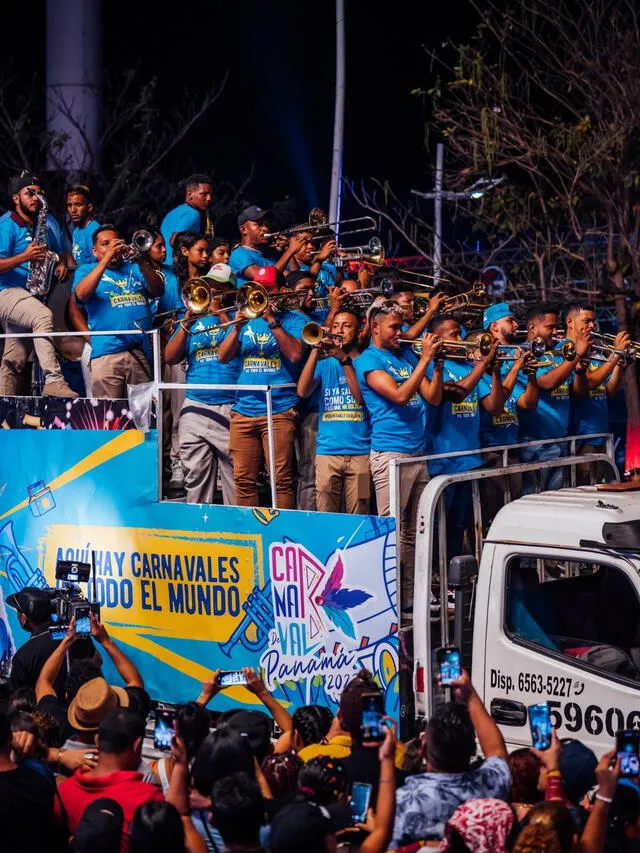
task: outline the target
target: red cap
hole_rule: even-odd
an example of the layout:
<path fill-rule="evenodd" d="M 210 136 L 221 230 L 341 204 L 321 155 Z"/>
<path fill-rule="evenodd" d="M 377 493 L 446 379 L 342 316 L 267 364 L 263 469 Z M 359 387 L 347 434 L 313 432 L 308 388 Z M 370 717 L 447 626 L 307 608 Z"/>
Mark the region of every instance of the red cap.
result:
<path fill-rule="evenodd" d="M 273 288 L 277 286 L 282 286 L 285 282 L 283 274 L 274 266 L 266 266 L 258 268 L 253 280 L 267 288 Z"/>

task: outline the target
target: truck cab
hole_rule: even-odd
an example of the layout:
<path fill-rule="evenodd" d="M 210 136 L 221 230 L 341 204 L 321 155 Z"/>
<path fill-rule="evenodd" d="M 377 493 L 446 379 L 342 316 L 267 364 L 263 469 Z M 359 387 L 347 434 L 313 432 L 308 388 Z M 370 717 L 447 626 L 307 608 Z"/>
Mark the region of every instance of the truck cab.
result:
<path fill-rule="evenodd" d="M 435 618 L 418 618 L 417 600 L 425 592 L 417 571 L 414 622 L 414 693 L 417 716 L 428 717 L 436 704 L 446 698 L 434 681 L 434 649 L 452 642 L 461 648 L 463 665 L 471 671 L 474 684 L 501 730 L 510 749 L 531 745 L 527 708 L 535 703 L 549 702 L 553 724 L 560 737 L 576 737 L 599 754 L 612 748 L 617 730 L 640 727 L 640 490 L 621 490 L 619 483 L 609 486 L 589 486 L 532 494 L 509 503 L 499 510 L 481 544 L 479 562 L 475 556 L 456 557 L 447 567 L 443 584 L 455 590 L 455 607 Z M 417 556 L 430 566 L 436 548 L 424 525 L 419 534 L 430 541 L 418 543 Z M 438 489 L 433 480 L 427 488 Z"/>

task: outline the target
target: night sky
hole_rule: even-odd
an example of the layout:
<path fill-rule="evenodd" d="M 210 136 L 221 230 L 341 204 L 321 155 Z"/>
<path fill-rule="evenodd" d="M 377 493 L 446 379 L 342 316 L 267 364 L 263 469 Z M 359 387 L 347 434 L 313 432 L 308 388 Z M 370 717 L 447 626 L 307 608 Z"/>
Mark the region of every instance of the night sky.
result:
<path fill-rule="evenodd" d="M 254 202 L 267 206 L 286 197 L 294 197 L 301 218 L 315 204 L 328 207 L 333 126 L 335 56 L 335 6 L 333 0 L 195 0 L 174 6 L 171 15 L 162 15 L 158 5 L 140 0 L 103 0 L 103 65 L 114 72 L 138 66 L 142 80 L 157 76 L 161 102 L 169 112 L 187 89 L 201 91 L 229 71 L 229 79 L 221 97 L 162 168 L 177 181 L 191 171 L 214 170 L 214 176 L 237 180 L 248 172 L 251 162 L 255 162 L 255 175 L 248 193 Z M 425 105 L 409 91 L 429 83 L 429 62 L 422 45 L 437 45 L 446 37 L 465 39 L 472 26 L 467 0 L 451 0 L 437 8 L 420 0 L 346 0 L 347 80 L 344 175 L 355 180 L 373 175 L 386 179 L 402 192 L 431 185 L 429 153 L 425 150 Z M 40 0 L 30 7 L 29 60 L 44 70 L 45 2 Z M 24 21 L 19 7 L 4 4 L 0 16 L 8 33 Z M 23 66 L 25 56 L 23 35 L 13 52 Z M 10 57 L 13 50 L 3 47 L 3 56 Z"/>

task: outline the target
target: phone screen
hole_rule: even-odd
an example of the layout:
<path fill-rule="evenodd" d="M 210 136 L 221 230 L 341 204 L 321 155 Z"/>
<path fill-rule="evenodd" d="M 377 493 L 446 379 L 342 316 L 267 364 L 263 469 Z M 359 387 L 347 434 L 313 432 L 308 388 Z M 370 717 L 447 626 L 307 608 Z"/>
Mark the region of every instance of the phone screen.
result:
<path fill-rule="evenodd" d="M 534 748 L 541 750 L 547 749 L 551 746 L 552 734 L 552 729 L 549 704 L 545 702 L 529 706 L 528 711 L 532 740 Z"/>
<path fill-rule="evenodd" d="M 354 782 L 352 785 L 350 806 L 352 814 L 352 824 L 365 822 L 372 793 L 372 785 L 367 783 Z"/>
<path fill-rule="evenodd" d="M 616 739 L 616 749 L 618 757 L 620 760 L 620 768 L 621 776 L 630 777 L 635 777 L 640 775 L 640 731 L 634 730 L 626 730 L 617 732 Z"/>
<path fill-rule="evenodd" d="M 162 710 L 158 709 L 156 712 L 156 720 L 154 730 L 154 747 L 159 750 L 170 750 L 172 740 L 174 736 L 174 723 L 176 715 L 176 710 Z"/>
<path fill-rule="evenodd" d="M 242 671 L 238 670 L 236 671 L 227 671 L 219 673 L 218 682 L 222 688 L 233 685 L 246 685 L 246 677 Z"/>
<path fill-rule="evenodd" d="M 362 720 L 361 725 L 362 741 L 380 741 L 384 740 L 385 734 L 385 728 L 383 719 L 384 715 L 384 699 L 382 693 L 364 693 L 362 696 Z"/>
<path fill-rule="evenodd" d="M 448 685 L 455 681 L 459 680 L 461 676 L 460 653 L 456 647 L 446 647 L 438 650 L 437 655 L 437 660 L 439 668 L 440 680 L 442 685 Z"/>
<path fill-rule="evenodd" d="M 85 607 L 75 609 L 75 615 L 76 621 L 75 626 L 77 635 L 81 637 L 87 637 L 91 635 L 90 604 Z"/>

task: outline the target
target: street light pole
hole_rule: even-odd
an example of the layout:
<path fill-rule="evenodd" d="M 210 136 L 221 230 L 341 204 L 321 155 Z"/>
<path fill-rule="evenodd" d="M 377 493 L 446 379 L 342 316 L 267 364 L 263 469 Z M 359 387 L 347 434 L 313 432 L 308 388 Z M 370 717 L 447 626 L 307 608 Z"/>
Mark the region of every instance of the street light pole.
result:
<path fill-rule="evenodd" d="M 336 0 L 336 79 L 333 147 L 331 181 L 329 212 L 329 221 L 334 222 L 338 221 L 340 217 L 341 185 L 343 150 L 344 120 L 345 88 L 345 23 L 344 0 Z"/>

